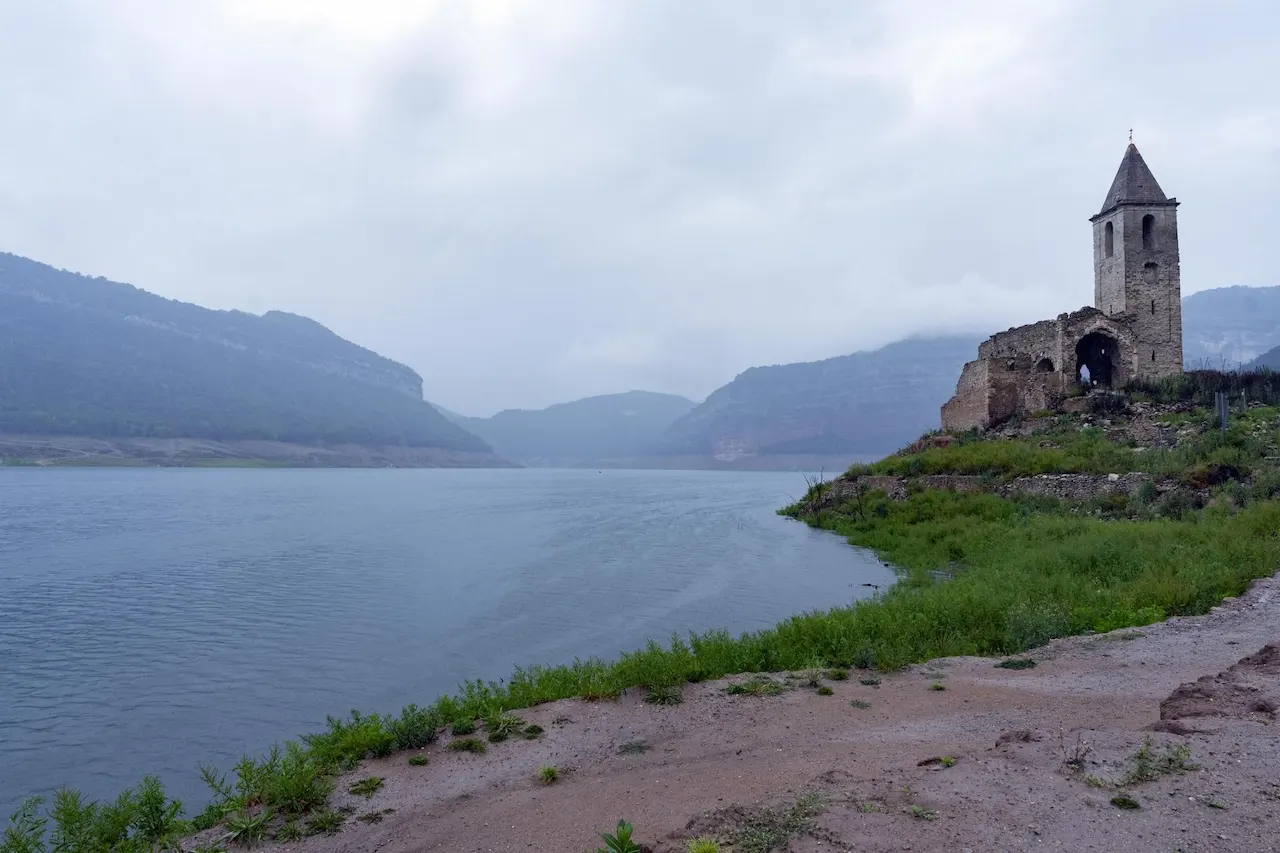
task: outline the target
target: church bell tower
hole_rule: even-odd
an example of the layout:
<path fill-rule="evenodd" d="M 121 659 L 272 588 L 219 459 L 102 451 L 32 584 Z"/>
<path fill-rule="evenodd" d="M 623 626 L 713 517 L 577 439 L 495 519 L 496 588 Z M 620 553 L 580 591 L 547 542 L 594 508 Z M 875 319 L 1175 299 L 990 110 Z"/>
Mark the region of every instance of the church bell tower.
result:
<path fill-rule="evenodd" d="M 1136 349 L 1132 362 L 1134 378 L 1154 378 L 1183 372 L 1179 245 L 1176 213 L 1178 201 L 1166 196 L 1135 145 L 1130 142 L 1100 212 L 1091 218 L 1094 233 L 1095 307 L 1107 315 L 1128 321 L 1135 334 Z"/>

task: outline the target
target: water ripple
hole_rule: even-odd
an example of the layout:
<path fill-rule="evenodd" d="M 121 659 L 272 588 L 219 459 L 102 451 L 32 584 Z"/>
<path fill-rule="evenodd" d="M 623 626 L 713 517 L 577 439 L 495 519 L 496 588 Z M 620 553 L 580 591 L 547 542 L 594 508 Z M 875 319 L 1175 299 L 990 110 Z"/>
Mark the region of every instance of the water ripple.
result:
<path fill-rule="evenodd" d="M 52 471 L 0 470 L 0 808 L 6 814 L 25 795 L 69 784 L 101 798 L 153 771 L 192 806 L 204 802 L 195 767 L 204 760 L 226 767 L 242 754 L 323 725 L 324 715 L 353 707 L 390 711 L 409 701 L 427 701 L 466 678 L 506 676 L 514 664 L 559 663 L 593 655 L 609 656 L 675 632 L 721 627 L 736 631 L 762 628 L 796 612 L 843 603 L 888 578 L 876 561 L 830 537 L 775 517 L 773 509 L 804 488 L 800 474 L 553 471 Z"/>

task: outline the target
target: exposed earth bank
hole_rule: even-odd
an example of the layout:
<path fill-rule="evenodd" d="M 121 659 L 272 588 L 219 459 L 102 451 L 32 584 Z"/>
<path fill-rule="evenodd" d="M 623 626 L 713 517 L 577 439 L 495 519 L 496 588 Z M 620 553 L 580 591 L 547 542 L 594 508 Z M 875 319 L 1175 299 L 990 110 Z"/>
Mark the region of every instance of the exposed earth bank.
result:
<path fill-rule="evenodd" d="M 218 441 L 194 438 L 91 438 L 68 436 L 53 437 L 0 435 L 0 465 L 61 466 L 242 467 L 386 467 L 409 468 L 462 467 L 517 467 L 492 452 L 435 447 L 373 446 L 350 444 L 309 445 L 265 440 Z"/>
<path fill-rule="evenodd" d="M 682 851 L 696 834 L 738 841 L 733 850 L 980 851 L 1263 851 L 1280 849 L 1280 753 L 1275 715 L 1280 699 L 1280 578 L 1268 578 L 1204 616 L 1177 618 L 1138 630 L 1060 639 L 1027 655 L 1037 666 L 1017 671 L 994 667 L 994 659 L 948 658 L 889 675 L 853 670 L 848 680 L 821 680 L 832 694 L 822 695 L 802 678 L 775 677 L 788 686 L 780 695 L 728 695 L 725 687 L 746 677 L 686 686 L 682 705 L 648 705 L 639 689 L 615 702 L 560 701 L 521 713 L 547 730 L 540 739 L 491 744 L 485 756 L 451 752 L 446 737 L 426 750 L 428 765 L 409 766 L 407 753 L 368 762 L 341 779 L 333 802 L 351 813 L 341 832 L 290 844 L 309 853 L 428 851 L 594 851 L 620 817 L 633 822 L 636 840 L 652 851 Z M 352 782 L 368 776 L 385 777 L 385 785 L 369 799 L 347 793 Z M 547 786 L 536 779 L 541 766 L 557 766 L 561 778 Z M 1137 809 L 1112 804 L 1126 796 Z"/>

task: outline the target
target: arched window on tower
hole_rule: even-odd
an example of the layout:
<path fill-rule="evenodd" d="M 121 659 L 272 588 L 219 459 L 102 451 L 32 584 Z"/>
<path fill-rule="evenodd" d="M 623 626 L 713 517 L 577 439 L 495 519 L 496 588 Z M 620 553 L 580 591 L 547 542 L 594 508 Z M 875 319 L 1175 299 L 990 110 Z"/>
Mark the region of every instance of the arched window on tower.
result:
<path fill-rule="evenodd" d="M 1157 281 L 1158 265 L 1152 262 L 1149 262 L 1144 265 L 1143 274 L 1144 272 L 1144 280 L 1147 285 L 1155 285 Z"/>
<path fill-rule="evenodd" d="M 1154 215 L 1148 214 L 1142 218 L 1142 245 L 1144 250 L 1150 250 L 1154 249 Z"/>
<path fill-rule="evenodd" d="M 1112 222 L 1106 222 L 1104 230 L 1104 257 L 1109 258 L 1113 256 L 1114 252 L 1114 228 Z"/>

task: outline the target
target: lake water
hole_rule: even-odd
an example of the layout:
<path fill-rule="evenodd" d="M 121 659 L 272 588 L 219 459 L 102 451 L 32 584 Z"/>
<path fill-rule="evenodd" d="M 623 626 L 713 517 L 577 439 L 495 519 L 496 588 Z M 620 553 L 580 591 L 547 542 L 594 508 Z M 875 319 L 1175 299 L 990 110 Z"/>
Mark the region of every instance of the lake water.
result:
<path fill-rule="evenodd" d="M 26 795 L 69 784 L 94 797 L 110 796 L 152 772 L 192 806 L 206 800 L 196 765 L 210 761 L 227 770 L 239 755 L 323 726 L 325 715 L 350 710 L 393 711 L 410 701 L 425 703 L 467 678 L 503 678 L 515 664 L 568 663 L 576 656 L 608 656 L 687 630 L 763 628 L 797 612 L 846 603 L 869 592 L 861 583 L 890 583 L 892 572 L 838 538 L 776 516 L 774 510 L 805 490 L 801 474 L 640 471 L 470 470 L 0 470 L 0 823 Z"/>

